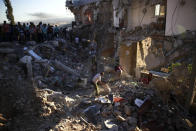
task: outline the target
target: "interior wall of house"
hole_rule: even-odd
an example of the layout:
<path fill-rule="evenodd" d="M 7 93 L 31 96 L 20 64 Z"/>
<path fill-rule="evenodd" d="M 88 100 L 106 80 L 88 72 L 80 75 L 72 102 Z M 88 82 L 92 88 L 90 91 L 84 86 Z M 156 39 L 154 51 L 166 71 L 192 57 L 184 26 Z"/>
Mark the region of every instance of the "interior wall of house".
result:
<path fill-rule="evenodd" d="M 196 30 L 196 0 L 184 0 L 185 3 L 183 3 L 178 0 L 167 0 L 167 9 L 166 24 L 166 28 L 165 35 L 168 36 L 180 34 L 188 30 L 193 31 L 191 30 Z"/>
<path fill-rule="evenodd" d="M 142 70 L 149 70 L 153 69 L 157 67 L 163 63 L 165 62 L 165 58 L 162 52 L 162 45 L 164 44 L 153 40 L 153 39 L 149 37 L 137 43 L 137 59 L 136 57 L 137 61 L 136 64 L 137 68 L 140 68 Z"/>
<path fill-rule="evenodd" d="M 145 5 L 145 1 L 140 1 L 136 0 L 132 2 L 131 6 L 129 6 L 128 11 L 128 29 L 132 29 L 136 27 L 137 26 L 141 26 L 145 24 L 150 24 L 152 22 L 156 22 L 155 11 L 155 6 L 150 4 Z M 144 15 L 143 11 L 145 7 L 146 11 L 146 12 Z"/>
<path fill-rule="evenodd" d="M 136 50 L 137 45 L 138 44 L 134 43 L 132 44 L 129 46 L 128 46 L 125 44 L 121 44 L 120 49 L 119 56 L 120 60 L 120 64 L 126 72 L 132 75 L 135 75 L 136 61 L 136 54 L 137 48 Z"/>

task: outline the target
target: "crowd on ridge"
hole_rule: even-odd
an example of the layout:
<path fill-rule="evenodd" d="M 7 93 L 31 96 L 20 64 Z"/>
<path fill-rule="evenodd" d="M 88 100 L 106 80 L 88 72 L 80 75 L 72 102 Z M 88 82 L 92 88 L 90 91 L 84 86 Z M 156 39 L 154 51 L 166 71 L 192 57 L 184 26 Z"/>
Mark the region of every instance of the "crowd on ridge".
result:
<path fill-rule="evenodd" d="M 57 25 L 53 26 L 49 24 L 44 24 L 41 22 L 37 25 L 36 26 L 33 22 L 27 23 L 22 23 L 18 22 L 16 25 L 8 24 L 5 20 L 4 22 L 1 26 L 0 24 L 0 42 L 5 41 L 18 41 L 22 42 L 27 41 L 33 41 L 42 42 L 47 40 L 51 40 L 55 38 L 57 38 L 61 36 L 66 36 L 66 27 L 62 29 L 60 29 Z"/>

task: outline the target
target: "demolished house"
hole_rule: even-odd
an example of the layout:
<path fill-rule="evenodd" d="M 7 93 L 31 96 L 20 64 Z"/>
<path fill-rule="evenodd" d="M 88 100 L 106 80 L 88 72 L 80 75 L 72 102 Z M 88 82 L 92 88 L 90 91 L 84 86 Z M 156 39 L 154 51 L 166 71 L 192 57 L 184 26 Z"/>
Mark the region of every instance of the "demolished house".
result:
<path fill-rule="evenodd" d="M 31 41 L 0 41 L 0 130 L 27 131 L 77 131 L 81 130 L 86 131 L 161 131 L 195 131 L 196 127 L 196 98 L 194 98 L 196 69 L 195 45 L 196 39 L 196 26 L 195 22 L 196 14 L 196 0 L 66 0 L 66 6 L 75 14 L 75 22 L 72 22 L 72 27 L 67 28 L 65 37 L 59 37 L 41 42 Z M 100 94 L 95 94 L 95 87 L 92 83 L 92 78 L 104 70 L 104 76 L 101 78 L 102 84 L 98 84 L 100 88 Z M 115 68 L 116 65 L 121 65 L 123 69 L 122 74 L 119 75 Z"/>
<path fill-rule="evenodd" d="M 99 55 L 106 57 L 111 57 L 116 59 L 130 74 L 138 77 L 139 79 L 141 72 L 148 70 L 159 70 L 163 67 L 167 66 L 173 62 L 177 61 L 186 57 L 191 54 L 192 47 L 195 40 L 195 32 L 196 26 L 194 22 L 196 17 L 195 11 L 195 1 L 193 0 L 184 1 L 184 0 L 179 1 L 177 0 L 172 1 L 160 0 L 103 0 L 95 1 L 97 0 L 81 1 L 83 0 L 77 2 L 71 5 L 67 5 L 75 15 L 76 24 L 77 23 L 81 26 L 87 25 L 91 25 L 91 29 L 90 33 L 93 35 L 90 39 L 95 38 L 98 44 L 102 48 Z M 102 27 L 104 30 L 102 31 Z"/>
<path fill-rule="evenodd" d="M 79 1 L 84 4 L 78 5 L 71 4 L 66 6 L 74 13 L 77 25 L 75 29 L 79 28 L 84 30 L 81 32 L 89 34 L 87 39 L 94 40 L 97 42 L 97 62 L 100 69 L 107 71 L 107 68 L 101 68 L 107 65 L 106 60 L 110 59 L 109 65 L 113 65 L 120 64 L 127 73 L 137 78 L 138 80 L 150 74 L 156 79 L 149 85 L 155 87 L 161 92 L 165 92 L 162 97 L 167 100 L 170 88 L 174 88 L 176 94 L 184 98 L 185 94 L 188 94 L 187 88 L 190 83 L 188 85 L 187 80 L 191 77 L 184 74 L 187 74 L 186 67 L 179 67 L 180 72 L 172 73 L 171 68 L 174 70 L 175 63 L 181 63 L 192 68 L 192 64 L 195 50 L 196 34 L 196 25 L 194 22 L 196 19 L 195 6 L 196 8 L 196 1 L 192 0 L 118 0 L 104 0 L 84 2 Z M 175 75 L 176 79 L 172 79 Z M 186 101 L 185 99 L 180 101 Z"/>
<path fill-rule="evenodd" d="M 194 12 L 193 14 L 194 4 L 195 1 L 184 1 L 179 2 L 159 0 L 146 0 L 141 1 L 131 1 L 130 6 L 124 7 L 120 7 L 125 13 L 123 14 L 127 17 L 118 18 L 120 22 L 121 18 L 124 22 L 122 28 L 124 28 L 121 32 L 121 36 L 120 47 L 119 51 L 120 63 L 125 66 L 130 73 L 139 77 L 142 70 L 156 70 L 169 64 L 169 62 L 173 62 L 187 56 L 187 55 L 191 55 L 190 50 L 194 48 L 192 48 L 195 41 L 195 24 L 193 24 L 194 19 L 196 14 Z M 128 62 L 127 59 L 134 59 L 135 61 Z M 187 12 L 185 16 L 179 12 Z M 182 21 L 186 18 L 186 24 Z M 120 27 L 120 23 L 115 26 Z M 184 35 L 183 39 L 180 35 Z M 179 30 L 179 27 L 184 28 Z M 179 50 L 183 50 L 183 52 Z"/>

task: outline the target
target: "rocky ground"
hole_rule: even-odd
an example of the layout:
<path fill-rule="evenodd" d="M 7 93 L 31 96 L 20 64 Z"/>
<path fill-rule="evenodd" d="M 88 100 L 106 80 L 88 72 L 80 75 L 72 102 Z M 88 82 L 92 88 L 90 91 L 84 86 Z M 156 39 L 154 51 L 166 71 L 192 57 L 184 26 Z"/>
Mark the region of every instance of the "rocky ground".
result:
<path fill-rule="evenodd" d="M 192 130 L 195 125 L 195 117 L 187 112 L 176 100 L 174 96 L 171 96 L 167 104 L 163 103 L 161 96 L 152 88 L 127 76 L 120 79 L 108 79 L 114 77 L 107 72 L 104 79 L 108 84 L 111 89 L 111 93 L 106 93 L 106 89 L 102 89 L 102 95 L 98 96 L 95 96 L 94 89 L 90 82 L 91 74 L 91 65 L 88 56 L 88 48 L 82 50 L 67 41 L 60 39 L 57 40 L 46 42 L 40 44 L 33 42 L 27 42 L 24 46 L 16 42 L 10 43 L 0 43 L 1 47 L 0 54 L 0 106 L 0 130 L 5 131 L 70 131 L 74 130 L 78 131 L 82 130 L 83 131 L 100 130 L 104 131 L 108 130 L 113 131 L 176 131 Z M 26 64 L 19 62 L 23 56 L 31 56 L 32 60 Z M 39 56 L 32 55 L 31 50 Z M 82 80 L 78 81 L 80 77 Z"/>

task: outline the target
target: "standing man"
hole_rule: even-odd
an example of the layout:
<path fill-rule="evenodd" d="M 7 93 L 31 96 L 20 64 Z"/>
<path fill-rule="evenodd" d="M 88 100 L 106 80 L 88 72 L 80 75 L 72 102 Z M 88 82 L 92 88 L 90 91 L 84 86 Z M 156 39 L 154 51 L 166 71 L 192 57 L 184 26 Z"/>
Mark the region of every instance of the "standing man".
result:
<path fill-rule="evenodd" d="M 45 23 L 42 28 L 43 37 L 43 41 L 46 41 L 48 36 L 47 35 L 47 25 Z"/>
<path fill-rule="evenodd" d="M 38 25 L 37 26 L 37 36 L 38 40 L 37 38 L 38 42 L 42 42 L 43 41 L 42 36 L 42 29 L 40 24 Z"/>
<path fill-rule="evenodd" d="M 97 74 L 93 77 L 92 81 L 96 88 L 96 94 L 99 95 L 99 93 L 100 93 L 98 84 L 102 84 L 102 80 L 101 82 L 102 77 L 104 74 L 104 72 L 102 72 Z"/>
<path fill-rule="evenodd" d="M 48 40 L 52 40 L 53 36 L 53 27 L 52 26 L 48 24 L 48 31 L 47 29 L 48 36 Z"/>
<path fill-rule="evenodd" d="M 26 24 L 25 33 L 26 41 L 29 41 L 30 39 L 29 24 L 28 23 Z"/>
<path fill-rule="evenodd" d="M 18 39 L 20 42 L 24 42 L 25 38 L 24 28 L 23 25 L 20 24 L 22 23 L 18 22 L 18 28 L 19 34 Z"/>
<path fill-rule="evenodd" d="M 54 32 L 54 37 L 57 38 L 59 37 L 59 29 L 57 25 L 56 24 L 53 30 Z"/>
<path fill-rule="evenodd" d="M 3 41 L 8 41 L 9 39 L 8 40 L 9 36 L 9 29 L 10 31 L 9 26 L 6 22 L 5 20 L 4 23 L 2 27 L 3 39 Z"/>
<path fill-rule="evenodd" d="M 63 34 L 65 40 L 67 37 L 67 27 L 66 27 L 64 28 L 63 29 Z"/>

